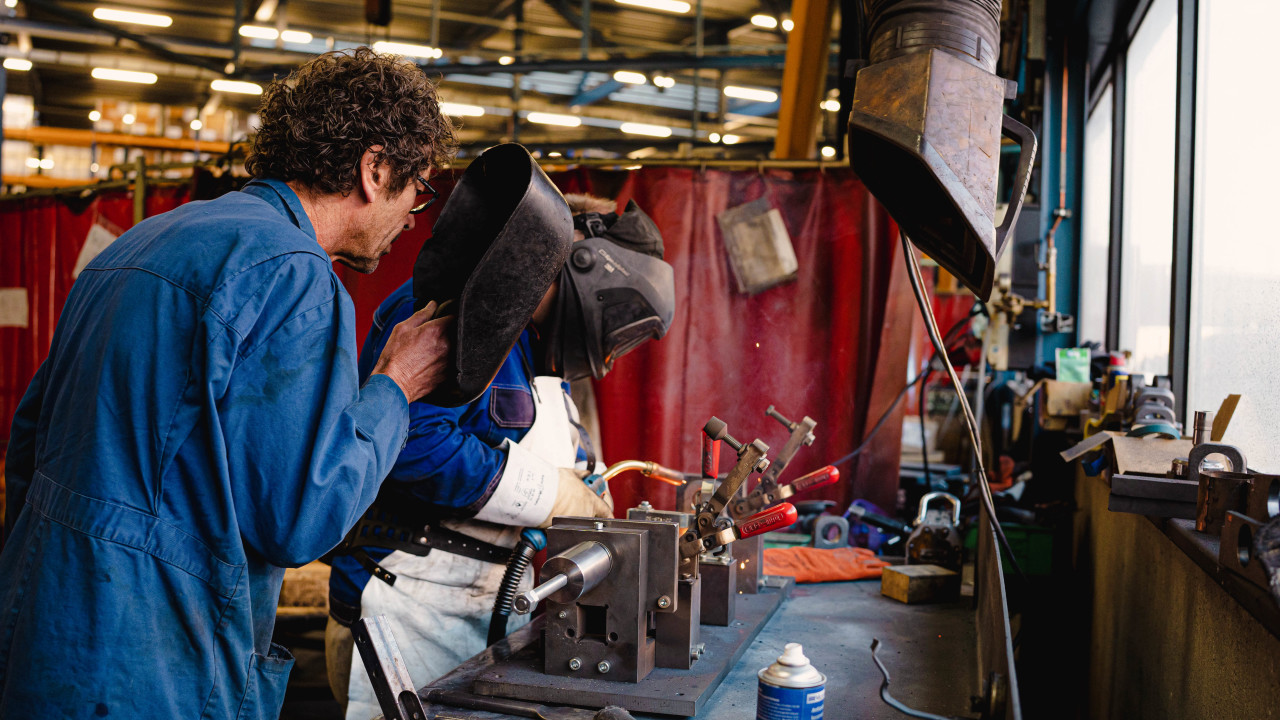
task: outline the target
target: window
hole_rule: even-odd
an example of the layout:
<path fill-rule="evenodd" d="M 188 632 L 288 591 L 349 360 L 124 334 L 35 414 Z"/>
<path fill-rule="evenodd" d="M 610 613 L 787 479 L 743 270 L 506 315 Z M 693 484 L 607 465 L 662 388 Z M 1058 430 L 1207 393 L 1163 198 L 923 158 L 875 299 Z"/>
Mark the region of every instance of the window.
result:
<path fill-rule="evenodd" d="M 1126 55 L 1124 152 L 1124 185 L 1119 332 L 1120 348 L 1133 351 L 1131 370 L 1149 376 L 1169 373 L 1169 330 L 1172 260 L 1177 48 L 1177 0 L 1154 0 L 1132 41 Z"/>
<path fill-rule="evenodd" d="M 1108 86 L 1103 91 L 1085 126 L 1082 208 L 1082 239 L 1079 288 L 1078 336 L 1081 342 L 1105 340 L 1108 287 L 1108 269 L 1112 192 L 1113 98 L 1112 87 Z"/>
<path fill-rule="evenodd" d="M 1270 140 L 1252 141 L 1242 127 L 1280 116 L 1280 102 L 1275 93 L 1258 85 L 1259 72 L 1271 64 L 1272 29 L 1280 23 L 1280 4 L 1272 0 L 1241 0 L 1226 2 L 1199 1 L 1196 107 L 1196 164 L 1188 370 L 1188 416 L 1195 410 L 1216 410 L 1227 393 L 1244 395 L 1225 440 L 1240 445 L 1253 468 L 1267 472 L 1280 472 L 1280 447 L 1271 436 L 1280 424 L 1280 312 L 1280 246 L 1274 208 L 1276 201 L 1275 167 L 1280 166 L 1280 146 Z"/>

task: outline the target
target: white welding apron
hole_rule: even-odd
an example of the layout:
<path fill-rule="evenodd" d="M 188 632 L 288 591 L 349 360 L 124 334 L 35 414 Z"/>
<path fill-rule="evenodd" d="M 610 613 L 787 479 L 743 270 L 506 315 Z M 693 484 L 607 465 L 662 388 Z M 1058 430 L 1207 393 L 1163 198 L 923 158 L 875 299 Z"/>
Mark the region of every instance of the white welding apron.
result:
<path fill-rule="evenodd" d="M 506 567 L 438 550 L 421 557 L 396 550 L 378 563 L 397 578 L 393 586 L 373 577 L 361 593 L 361 617 L 387 615 L 413 681 L 418 688 L 443 675 L 484 649 L 497 590 Z M 557 377 L 541 376 L 534 378 L 535 421 L 521 442 L 509 447 L 503 478 L 486 508 L 513 502 L 512 484 L 506 482 L 510 473 L 523 473 L 524 480 L 549 472 L 550 499 L 554 499 L 559 468 L 574 468 L 578 434 L 569 418 L 577 414 Z M 366 720 L 382 714 L 357 648 L 353 647 L 346 720 Z M 443 522 L 445 527 L 502 547 L 514 547 L 523 527 L 472 520 Z M 508 619 L 508 632 L 527 624 L 530 617 L 513 614 Z M 520 585 L 521 592 L 532 587 L 532 571 L 527 571 Z M 505 514 L 507 518 L 524 514 L 515 509 Z M 542 521 L 549 508 L 529 524 Z"/>

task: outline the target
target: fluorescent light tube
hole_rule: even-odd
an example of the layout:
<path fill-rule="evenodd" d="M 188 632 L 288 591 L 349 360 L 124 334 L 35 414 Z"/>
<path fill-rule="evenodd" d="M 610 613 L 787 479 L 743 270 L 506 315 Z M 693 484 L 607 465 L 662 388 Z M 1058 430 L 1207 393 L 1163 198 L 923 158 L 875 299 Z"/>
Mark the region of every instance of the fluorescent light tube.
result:
<path fill-rule="evenodd" d="M 760 14 L 755 14 L 750 19 L 751 24 L 760 27 L 768 29 L 776 29 L 778 26 L 778 20 L 772 16 Z"/>
<path fill-rule="evenodd" d="M 681 14 L 689 12 L 691 5 L 680 0 L 616 0 L 620 4 Z"/>
<path fill-rule="evenodd" d="M 671 136 L 673 130 L 669 127 L 649 124 L 630 122 L 624 122 L 620 127 L 621 131 L 625 133 L 642 135 L 665 138 Z"/>
<path fill-rule="evenodd" d="M 723 91 L 724 95 L 733 98 L 763 102 L 772 102 L 777 101 L 778 97 L 777 93 L 772 91 L 760 89 L 735 86 L 726 86 Z"/>
<path fill-rule="evenodd" d="M 99 7 L 94 10 L 92 14 L 95 19 L 114 22 L 162 27 L 169 27 L 172 23 L 172 18 L 165 15 Z"/>
<path fill-rule="evenodd" d="M 257 95 L 262 93 L 262 87 L 256 83 L 222 79 L 216 79 L 211 82 L 211 88 L 216 91 Z"/>
<path fill-rule="evenodd" d="M 114 68 L 99 68 L 92 68 L 91 75 L 94 79 L 136 83 L 143 84 L 153 84 L 157 82 L 158 77 L 155 73 L 123 70 Z"/>
<path fill-rule="evenodd" d="M 4 69 L 15 71 L 30 71 L 34 64 L 29 59 L 14 57 L 9 57 L 4 59 L 3 64 Z"/>
<path fill-rule="evenodd" d="M 445 102 L 440 102 L 440 108 L 442 113 L 448 116 L 455 117 L 479 117 L 485 115 L 485 111 L 483 107 L 474 105 Z"/>
<path fill-rule="evenodd" d="M 526 115 L 526 119 L 530 122 L 541 124 L 555 125 L 565 127 L 577 127 L 581 125 L 581 118 L 576 116 L 539 112 L 531 112 Z"/>
<path fill-rule="evenodd" d="M 630 84 L 646 84 L 647 78 L 643 73 L 632 71 L 620 70 L 613 73 L 613 79 L 619 82 Z"/>
<path fill-rule="evenodd" d="M 431 59 L 442 57 L 442 51 L 437 48 L 433 48 L 429 46 L 390 41 L 379 41 L 374 43 L 374 49 L 379 52 L 397 54 L 403 56 Z"/>

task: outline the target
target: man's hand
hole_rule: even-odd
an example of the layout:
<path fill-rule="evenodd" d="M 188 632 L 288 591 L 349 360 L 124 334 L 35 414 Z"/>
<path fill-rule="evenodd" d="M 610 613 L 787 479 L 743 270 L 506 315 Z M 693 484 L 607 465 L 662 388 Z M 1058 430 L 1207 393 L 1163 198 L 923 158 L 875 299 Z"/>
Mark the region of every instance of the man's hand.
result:
<path fill-rule="evenodd" d="M 372 373 L 385 374 L 397 384 L 410 402 L 421 399 L 446 379 L 451 367 L 450 352 L 454 317 L 450 316 L 432 320 L 438 305 L 433 301 L 393 328 Z"/>
<path fill-rule="evenodd" d="M 589 487 L 584 483 L 581 475 L 576 471 L 566 468 L 560 468 L 557 492 L 550 514 L 539 527 L 548 527 L 556 517 L 562 516 L 573 517 L 596 517 L 609 518 L 613 517 L 612 505 L 603 500 Z"/>

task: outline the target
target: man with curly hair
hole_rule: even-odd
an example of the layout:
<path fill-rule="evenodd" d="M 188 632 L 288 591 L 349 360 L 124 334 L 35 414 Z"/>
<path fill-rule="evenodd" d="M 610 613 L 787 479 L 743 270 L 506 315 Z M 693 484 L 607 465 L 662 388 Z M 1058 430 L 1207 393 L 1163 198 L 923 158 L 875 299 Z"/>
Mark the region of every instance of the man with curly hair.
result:
<path fill-rule="evenodd" d="M 450 327 L 429 306 L 396 326 L 365 383 L 358 382 L 354 306 L 330 265 L 334 260 L 367 273 L 426 204 L 430 169 L 449 156 L 455 144 L 452 126 L 440 112 L 434 86 L 416 65 L 365 49 L 319 56 L 264 93 L 259 134 L 247 166 L 256 178 L 241 190 L 149 219 L 124 234 L 86 267 L 67 298 L 47 359 L 36 374 L 15 415 L 8 457 L 7 539 L 0 554 L 0 717 L 276 718 L 293 658 L 270 641 L 284 568 L 312 561 L 337 544 L 373 500 L 406 439 L 409 403 L 429 393 L 446 374 Z"/>

